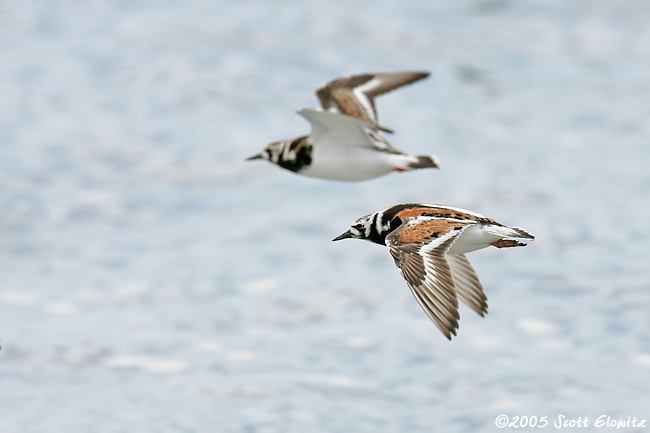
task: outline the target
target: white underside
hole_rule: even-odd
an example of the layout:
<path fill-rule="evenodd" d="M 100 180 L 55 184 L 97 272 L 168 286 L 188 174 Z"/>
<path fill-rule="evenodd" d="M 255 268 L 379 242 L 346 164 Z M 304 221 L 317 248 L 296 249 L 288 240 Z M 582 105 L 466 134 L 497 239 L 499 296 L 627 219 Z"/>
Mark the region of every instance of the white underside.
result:
<path fill-rule="evenodd" d="M 308 140 L 313 144 L 312 163 L 298 173 L 306 176 L 326 179 L 346 181 L 361 181 L 371 179 L 388 174 L 397 168 L 408 169 L 408 164 L 417 162 L 417 157 L 404 154 L 395 154 L 377 149 L 367 131 L 376 130 L 378 126 L 353 117 L 338 113 L 325 112 L 311 109 L 302 109 L 297 112 L 309 121 L 312 128 Z M 375 134 L 381 137 L 381 133 L 376 131 Z"/>
<path fill-rule="evenodd" d="M 342 147 L 332 146 L 322 147 L 314 146 L 312 157 L 312 163 L 299 172 L 302 176 L 345 181 L 364 181 L 385 175 L 397 169 L 409 170 L 408 164 L 418 161 L 416 157 L 403 154 L 394 154 L 364 147 Z"/>
<path fill-rule="evenodd" d="M 461 233 L 448 251 L 448 254 L 461 254 L 488 247 L 493 242 L 506 238 L 522 238 L 517 232 L 507 227 L 502 227 L 491 225 L 488 226 L 478 223 L 468 227 Z"/>

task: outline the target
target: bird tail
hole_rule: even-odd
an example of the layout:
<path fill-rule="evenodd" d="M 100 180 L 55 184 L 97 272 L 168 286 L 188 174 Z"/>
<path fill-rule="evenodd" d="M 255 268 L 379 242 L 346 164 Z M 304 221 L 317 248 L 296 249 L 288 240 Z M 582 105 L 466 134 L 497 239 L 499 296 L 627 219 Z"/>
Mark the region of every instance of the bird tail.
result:
<path fill-rule="evenodd" d="M 510 238 L 531 240 L 535 239 L 534 235 L 521 228 L 512 227 L 512 228 L 500 225 L 494 225 L 490 224 L 483 227 L 483 229 L 486 233 L 490 233 L 494 235 L 499 236 L 503 238 Z"/>
<path fill-rule="evenodd" d="M 512 227 L 512 231 L 513 230 L 519 233 L 520 236 L 517 236 L 526 239 L 535 239 L 535 236 L 531 233 L 521 228 L 516 227 Z"/>
<path fill-rule="evenodd" d="M 415 157 L 417 161 L 410 162 L 407 166 L 411 169 L 437 168 L 439 168 L 438 161 L 436 157 L 432 156 L 421 155 Z"/>

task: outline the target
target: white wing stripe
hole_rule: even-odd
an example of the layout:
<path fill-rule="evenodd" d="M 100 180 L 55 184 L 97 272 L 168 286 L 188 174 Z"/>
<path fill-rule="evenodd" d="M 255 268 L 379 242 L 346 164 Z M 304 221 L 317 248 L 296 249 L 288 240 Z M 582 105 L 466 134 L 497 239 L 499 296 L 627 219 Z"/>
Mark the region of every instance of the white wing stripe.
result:
<path fill-rule="evenodd" d="M 374 78 L 363 84 L 353 89 L 353 93 L 358 101 L 364 108 L 369 118 L 375 123 L 377 122 L 376 114 L 372 105 L 369 99 L 365 93 L 381 84 L 381 80 Z"/>

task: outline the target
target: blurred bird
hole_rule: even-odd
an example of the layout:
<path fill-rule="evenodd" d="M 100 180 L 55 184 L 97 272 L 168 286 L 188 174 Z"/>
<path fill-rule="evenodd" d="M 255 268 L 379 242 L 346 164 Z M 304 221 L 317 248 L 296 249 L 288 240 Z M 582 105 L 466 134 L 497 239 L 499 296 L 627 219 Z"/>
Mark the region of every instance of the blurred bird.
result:
<path fill-rule="evenodd" d="M 359 218 L 353 223 L 349 230 L 337 237 L 333 241 L 351 238 L 363 239 L 389 247 L 389 251 L 415 297 L 428 316 L 449 340 L 456 333 L 459 318 L 458 298 L 481 316 L 487 315 L 487 298 L 473 268 L 467 259 L 465 253 L 491 246 L 499 248 L 525 246 L 526 242 L 534 239 L 533 235 L 520 228 L 511 228 L 478 214 L 468 211 L 440 205 L 414 204 L 402 204 Z"/>
<path fill-rule="evenodd" d="M 436 157 L 423 155 L 419 156 L 406 154 L 392 147 L 386 140 L 382 132 L 394 132 L 379 125 L 374 98 L 395 89 L 430 76 L 428 72 L 391 72 L 357 75 L 337 79 L 317 89 L 316 93 L 320 101 L 323 111 L 305 108 L 298 111 L 311 125 L 310 135 L 271 143 L 260 153 L 250 157 L 246 160 L 265 159 L 283 168 L 305 176 L 342 181 L 363 181 L 385 175 L 393 171 L 408 171 L 425 168 L 439 168 Z"/>

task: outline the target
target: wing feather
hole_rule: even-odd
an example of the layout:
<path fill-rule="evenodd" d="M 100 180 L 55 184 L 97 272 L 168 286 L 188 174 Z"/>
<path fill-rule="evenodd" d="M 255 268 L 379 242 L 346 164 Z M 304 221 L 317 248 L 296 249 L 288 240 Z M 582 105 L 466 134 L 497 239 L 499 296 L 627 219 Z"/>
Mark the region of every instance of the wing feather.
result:
<path fill-rule="evenodd" d="M 455 335 L 459 320 L 458 301 L 454 283 L 453 273 L 446 257 L 447 252 L 462 230 L 453 230 L 452 224 L 445 228 L 437 226 L 436 236 L 423 242 L 407 241 L 413 237 L 413 225 L 408 220 L 386 237 L 386 242 L 390 252 L 413 294 L 427 315 L 443 333 L 449 339 Z"/>
<path fill-rule="evenodd" d="M 482 286 L 473 268 L 464 254 L 458 254 L 454 255 L 447 255 L 447 259 L 450 266 L 454 280 L 456 291 L 459 299 L 477 313 L 483 317 L 487 314 L 487 299 Z"/>
<path fill-rule="evenodd" d="M 334 109 L 344 114 L 377 124 L 378 120 L 374 99 L 375 97 L 430 76 L 428 72 L 389 72 L 357 75 L 336 79 L 317 89 L 316 94 L 324 110 Z"/>
<path fill-rule="evenodd" d="M 304 108 L 296 112 L 310 122 L 311 130 L 309 137 L 312 142 L 318 142 L 318 146 L 370 147 L 376 150 L 376 147 L 367 134 L 364 129 L 366 128 L 376 130 L 377 126 L 373 124 L 342 114 Z"/>

